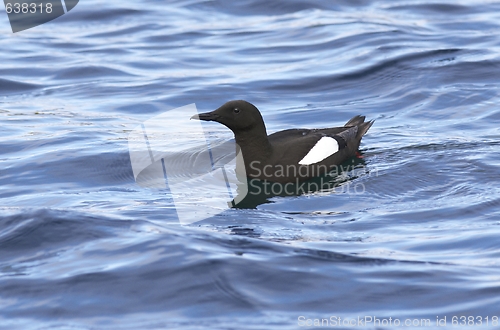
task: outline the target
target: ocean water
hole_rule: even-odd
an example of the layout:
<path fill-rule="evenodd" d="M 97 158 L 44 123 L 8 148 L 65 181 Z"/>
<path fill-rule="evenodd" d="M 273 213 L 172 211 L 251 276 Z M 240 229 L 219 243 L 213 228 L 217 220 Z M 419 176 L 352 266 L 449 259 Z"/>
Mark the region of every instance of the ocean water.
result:
<path fill-rule="evenodd" d="M 458 325 L 488 329 L 499 325 L 500 309 L 500 1 L 427 0 L 273 1 L 149 1 L 135 2 L 82 0 L 71 12 L 49 23 L 13 35 L 5 13 L 0 18 L 0 329 L 279 329 L 320 328 L 397 328 L 406 325 L 429 327 Z M 169 190 L 143 187 L 134 182 L 127 137 L 138 125 L 169 110 L 195 103 L 199 111 L 211 111 L 232 98 L 249 100 L 261 110 L 269 132 L 298 127 L 310 128 L 340 126 L 358 113 L 376 121 L 360 145 L 364 157 L 331 188 L 295 196 L 270 196 L 248 208 L 226 209 L 188 225 L 178 222 L 180 209 L 205 210 L 208 197 L 226 201 L 208 186 L 206 196 L 176 204 Z M 204 125 L 217 142 L 231 141 L 232 133 L 219 124 Z M 180 146 L 189 144 L 206 149 L 204 142 L 187 129 Z M 182 127 L 184 118 L 176 118 L 166 127 Z"/>

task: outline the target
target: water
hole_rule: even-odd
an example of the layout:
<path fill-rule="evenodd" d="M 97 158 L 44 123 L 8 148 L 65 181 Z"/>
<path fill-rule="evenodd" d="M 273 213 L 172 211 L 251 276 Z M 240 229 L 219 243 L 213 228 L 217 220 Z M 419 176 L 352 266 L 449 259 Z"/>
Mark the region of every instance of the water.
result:
<path fill-rule="evenodd" d="M 42 26 L 12 35 L 6 15 L 0 20 L 0 307 L 0 329 L 206 329 L 292 329 L 316 320 L 335 316 L 351 319 L 367 316 L 413 322 L 429 319 L 435 328 L 437 317 L 451 327 L 454 316 L 472 316 L 474 324 L 490 329 L 500 313 L 500 198 L 499 175 L 500 2 L 490 1 L 333 1 L 241 1 L 101 2 L 90 0 L 80 2 L 70 13 Z M 270 133 L 285 128 L 339 126 L 358 113 L 377 121 L 362 141 L 363 160 L 358 174 L 349 176 L 334 189 L 298 196 L 274 197 L 252 209 L 232 209 L 188 226 L 180 225 L 169 191 L 143 188 L 134 182 L 127 144 L 127 134 L 143 121 L 175 108 L 196 102 L 199 111 L 210 111 L 230 99 L 245 99 L 260 107 Z M 218 141 L 229 141 L 233 135 L 222 126 L 208 124 Z M 203 199 L 181 207 L 203 208 Z"/>

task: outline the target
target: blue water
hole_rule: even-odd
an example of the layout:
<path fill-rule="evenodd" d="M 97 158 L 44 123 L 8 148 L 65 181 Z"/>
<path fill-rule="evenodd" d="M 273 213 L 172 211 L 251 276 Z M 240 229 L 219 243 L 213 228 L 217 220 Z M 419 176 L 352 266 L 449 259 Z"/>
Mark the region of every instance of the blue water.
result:
<path fill-rule="evenodd" d="M 0 14 L 0 329 L 296 329 L 316 319 L 335 317 L 354 319 L 367 316 L 415 321 L 444 319 L 450 327 L 454 316 L 472 316 L 474 324 L 491 329 L 500 313 L 500 1 L 369 0 L 343 1 L 146 1 L 138 2 L 82 0 L 70 13 L 46 24 L 13 35 L 6 14 Z M 134 181 L 127 143 L 128 134 L 144 121 L 173 108 L 195 103 L 199 111 L 209 111 L 232 99 L 249 100 L 262 111 L 269 132 L 296 127 L 309 128 L 339 126 L 358 113 L 376 121 L 362 142 L 363 163 L 335 188 L 299 196 L 273 197 L 252 209 L 231 209 L 190 225 L 180 225 L 169 190 L 143 188 Z M 232 140 L 232 133 L 219 124 L 209 124 L 218 140 Z M 181 206 L 193 209 L 204 207 L 204 199 Z M 373 322 L 357 328 L 375 328 Z M 396 328 L 383 323 L 377 328 Z"/>

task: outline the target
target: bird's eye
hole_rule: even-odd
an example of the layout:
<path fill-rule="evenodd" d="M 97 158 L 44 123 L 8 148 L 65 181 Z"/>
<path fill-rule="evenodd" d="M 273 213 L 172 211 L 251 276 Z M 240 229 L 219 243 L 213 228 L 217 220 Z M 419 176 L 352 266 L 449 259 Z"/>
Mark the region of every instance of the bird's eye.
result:
<path fill-rule="evenodd" d="M 234 108 L 233 111 L 234 113 L 238 114 L 240 111 L 240 109 L 238 108 Z"/>

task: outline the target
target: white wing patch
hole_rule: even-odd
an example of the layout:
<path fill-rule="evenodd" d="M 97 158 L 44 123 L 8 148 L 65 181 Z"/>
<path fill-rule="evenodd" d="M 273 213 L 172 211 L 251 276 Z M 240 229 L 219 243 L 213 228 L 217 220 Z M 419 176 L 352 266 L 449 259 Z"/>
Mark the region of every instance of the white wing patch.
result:
<path fill-rule="evenodd" d="M 338 151 L 339 147 L 338 142 L 334 138 L 326 136 L 321 138 L 307 154 L 302 160 L 300 160 L 298 164 L 303 165 L 310 165 L 321 161 L 332 155 Z"/>

